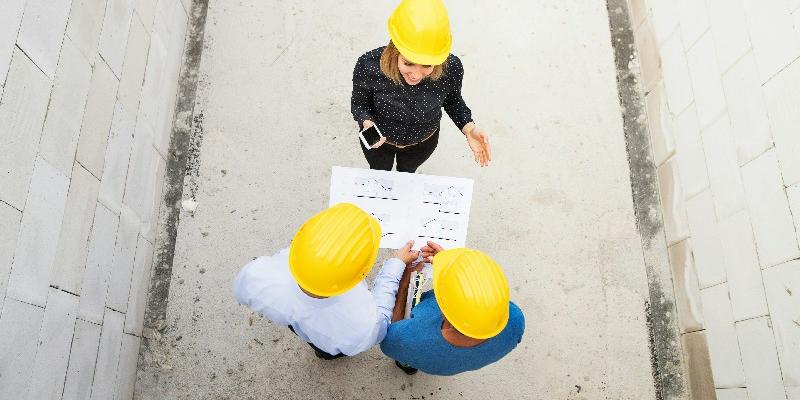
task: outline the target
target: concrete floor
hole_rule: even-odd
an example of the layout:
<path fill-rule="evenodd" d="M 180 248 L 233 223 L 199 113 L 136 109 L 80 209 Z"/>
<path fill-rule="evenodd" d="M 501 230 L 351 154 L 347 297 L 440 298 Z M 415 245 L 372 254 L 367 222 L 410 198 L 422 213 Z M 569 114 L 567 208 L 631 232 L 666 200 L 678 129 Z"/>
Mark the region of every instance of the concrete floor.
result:
<path fill-rule="evenodd" d="M 202 113 L 202 141 L 197 176 L 187 179 L 186 197 L 193 193 L 199 205 L 193 215 L 184 213 L 180 221 L 165 333 L 146 356 L 150 360 L 140 372 L 135 395 L 139 399 L 487 399 L 654 399 L 645 315 L 647 285 L 639 237 L 636 231 L 605 2 L 576 0 L 495 2 L 449 1 L 455 54 L 462 58 L 466 71 L 463 92 L 477 122 L 490 132 L 494 156 L 492 166 L 480 170 L 474 163 L 461 134 L 445 116 L 439 149 L 418 172 L 473 178 L 475 185 L 468 244 L 493 256 L 504 268 L 512 288 L 512 298 L 525 312 L 527 325 L 523 342 L 505 359 L 482 370 L 453 377 L 405 376 L 376 348 L 352 358 L 323 363 L 287 330 L 256 317 L 236 303 L 229 290 L 240 267 L 254 257 L 276 252 L 287 245 L 301 221 L 326 206 L 331 165 L 367 167 L 359 148 L 349 110 L 352 68 L 358 55 L 386 43 L 385 22 L 395 2 L 351 1 L 347 2 L 279 0 L 210 3 L 196 115 Z"/>

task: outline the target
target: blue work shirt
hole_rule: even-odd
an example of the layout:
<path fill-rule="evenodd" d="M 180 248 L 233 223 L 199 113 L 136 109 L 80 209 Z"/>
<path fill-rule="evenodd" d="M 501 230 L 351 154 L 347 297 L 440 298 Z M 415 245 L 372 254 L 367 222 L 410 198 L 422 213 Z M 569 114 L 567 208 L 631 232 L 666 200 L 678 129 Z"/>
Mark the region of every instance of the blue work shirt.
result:
<path fill-rule="evenodd" d="M 411 318 L 395 322 L 390 325 L 385 338 L 381 343 L 381 349 L 388 357 L 432 375 L 442 375 L 447 376 L 479 369 L 499 360 L 514 349 L 521 340 L 525 326 L 523 312 L 513 303 L 509 303 L 509 321 L 501 333 L 473 347 L 456 347 L 445 340 L 441 332 L 442 323 L 444 318 L 432 290 L 422 294 L 420 302 L 412 309 Z"/>

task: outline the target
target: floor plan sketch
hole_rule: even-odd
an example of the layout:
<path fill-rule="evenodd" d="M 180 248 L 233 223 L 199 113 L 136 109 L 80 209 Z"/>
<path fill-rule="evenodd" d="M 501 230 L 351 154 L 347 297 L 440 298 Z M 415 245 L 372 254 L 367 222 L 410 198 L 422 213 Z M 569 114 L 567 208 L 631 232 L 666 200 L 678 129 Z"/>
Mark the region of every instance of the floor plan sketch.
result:
<path fill-rule="evenodd" d="M 473 181 L 469 179 L 341 167 L 333 167 L 331 181 L 329 205 L 345 202 L 354 203 L 375 217 L 381 225 L 382 233 L 381 248 L 399 248 L 409 240 L 415 240 L 415 248 L 421 247 L 429 240 L 436 241 L 448 248 L 465 246 L 473 186 Z"/>

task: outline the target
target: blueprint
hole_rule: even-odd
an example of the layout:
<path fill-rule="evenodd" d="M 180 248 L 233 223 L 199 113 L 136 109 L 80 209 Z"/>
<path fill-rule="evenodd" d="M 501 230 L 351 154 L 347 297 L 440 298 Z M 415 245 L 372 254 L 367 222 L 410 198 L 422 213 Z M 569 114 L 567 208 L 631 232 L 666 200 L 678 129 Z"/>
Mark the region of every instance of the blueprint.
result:
<path fill-rule="evenodd" d="M 422 246 L 429 240 L 437 242 L 446 248 L 461 247 L 465 246 L 473 187 L 473 181 L 470 179 L 342 167 L 333 167 L 330 190 L 330 205 L 346 202 L 355 204 L 374 216 L 380 223 L 382 230 L 381 248 L 400 248 L 409 240 L 414 240 L 416 249 Z"/>

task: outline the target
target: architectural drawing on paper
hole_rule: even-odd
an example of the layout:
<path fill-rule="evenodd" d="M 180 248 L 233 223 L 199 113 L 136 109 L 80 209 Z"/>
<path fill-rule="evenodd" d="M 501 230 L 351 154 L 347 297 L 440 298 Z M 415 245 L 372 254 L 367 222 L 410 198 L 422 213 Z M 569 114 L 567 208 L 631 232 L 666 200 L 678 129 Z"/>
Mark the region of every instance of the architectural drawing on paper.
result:
<path fill-rule="evenodd" d="M 449 242 L 457 242 L 457 235 L 460 230 L 460 225 L 459 221 L 453 220 L 442 219 L 438 218 L 425 218 L 421 220 L 421 229 L 417 238 L 424 238 Z"/>
<path fill-rule="evenodd" d="M 389 179 L 383 179 L 371 177 L 357 176 L 354 179 L 354 196 L 359 197 L 374 198 L 378 199 L 397 200 L 397 197 L 394 192 L 395 185 L 393 181 Z"/>
<path fill-rule="evenodd" d="M 465 198 L 465 189 L 459 186 L 436 184 L 425 184 L 423 190 L 423 203 L 438 205 L 440 212 L 458 214 L 462 212 Z"/>

